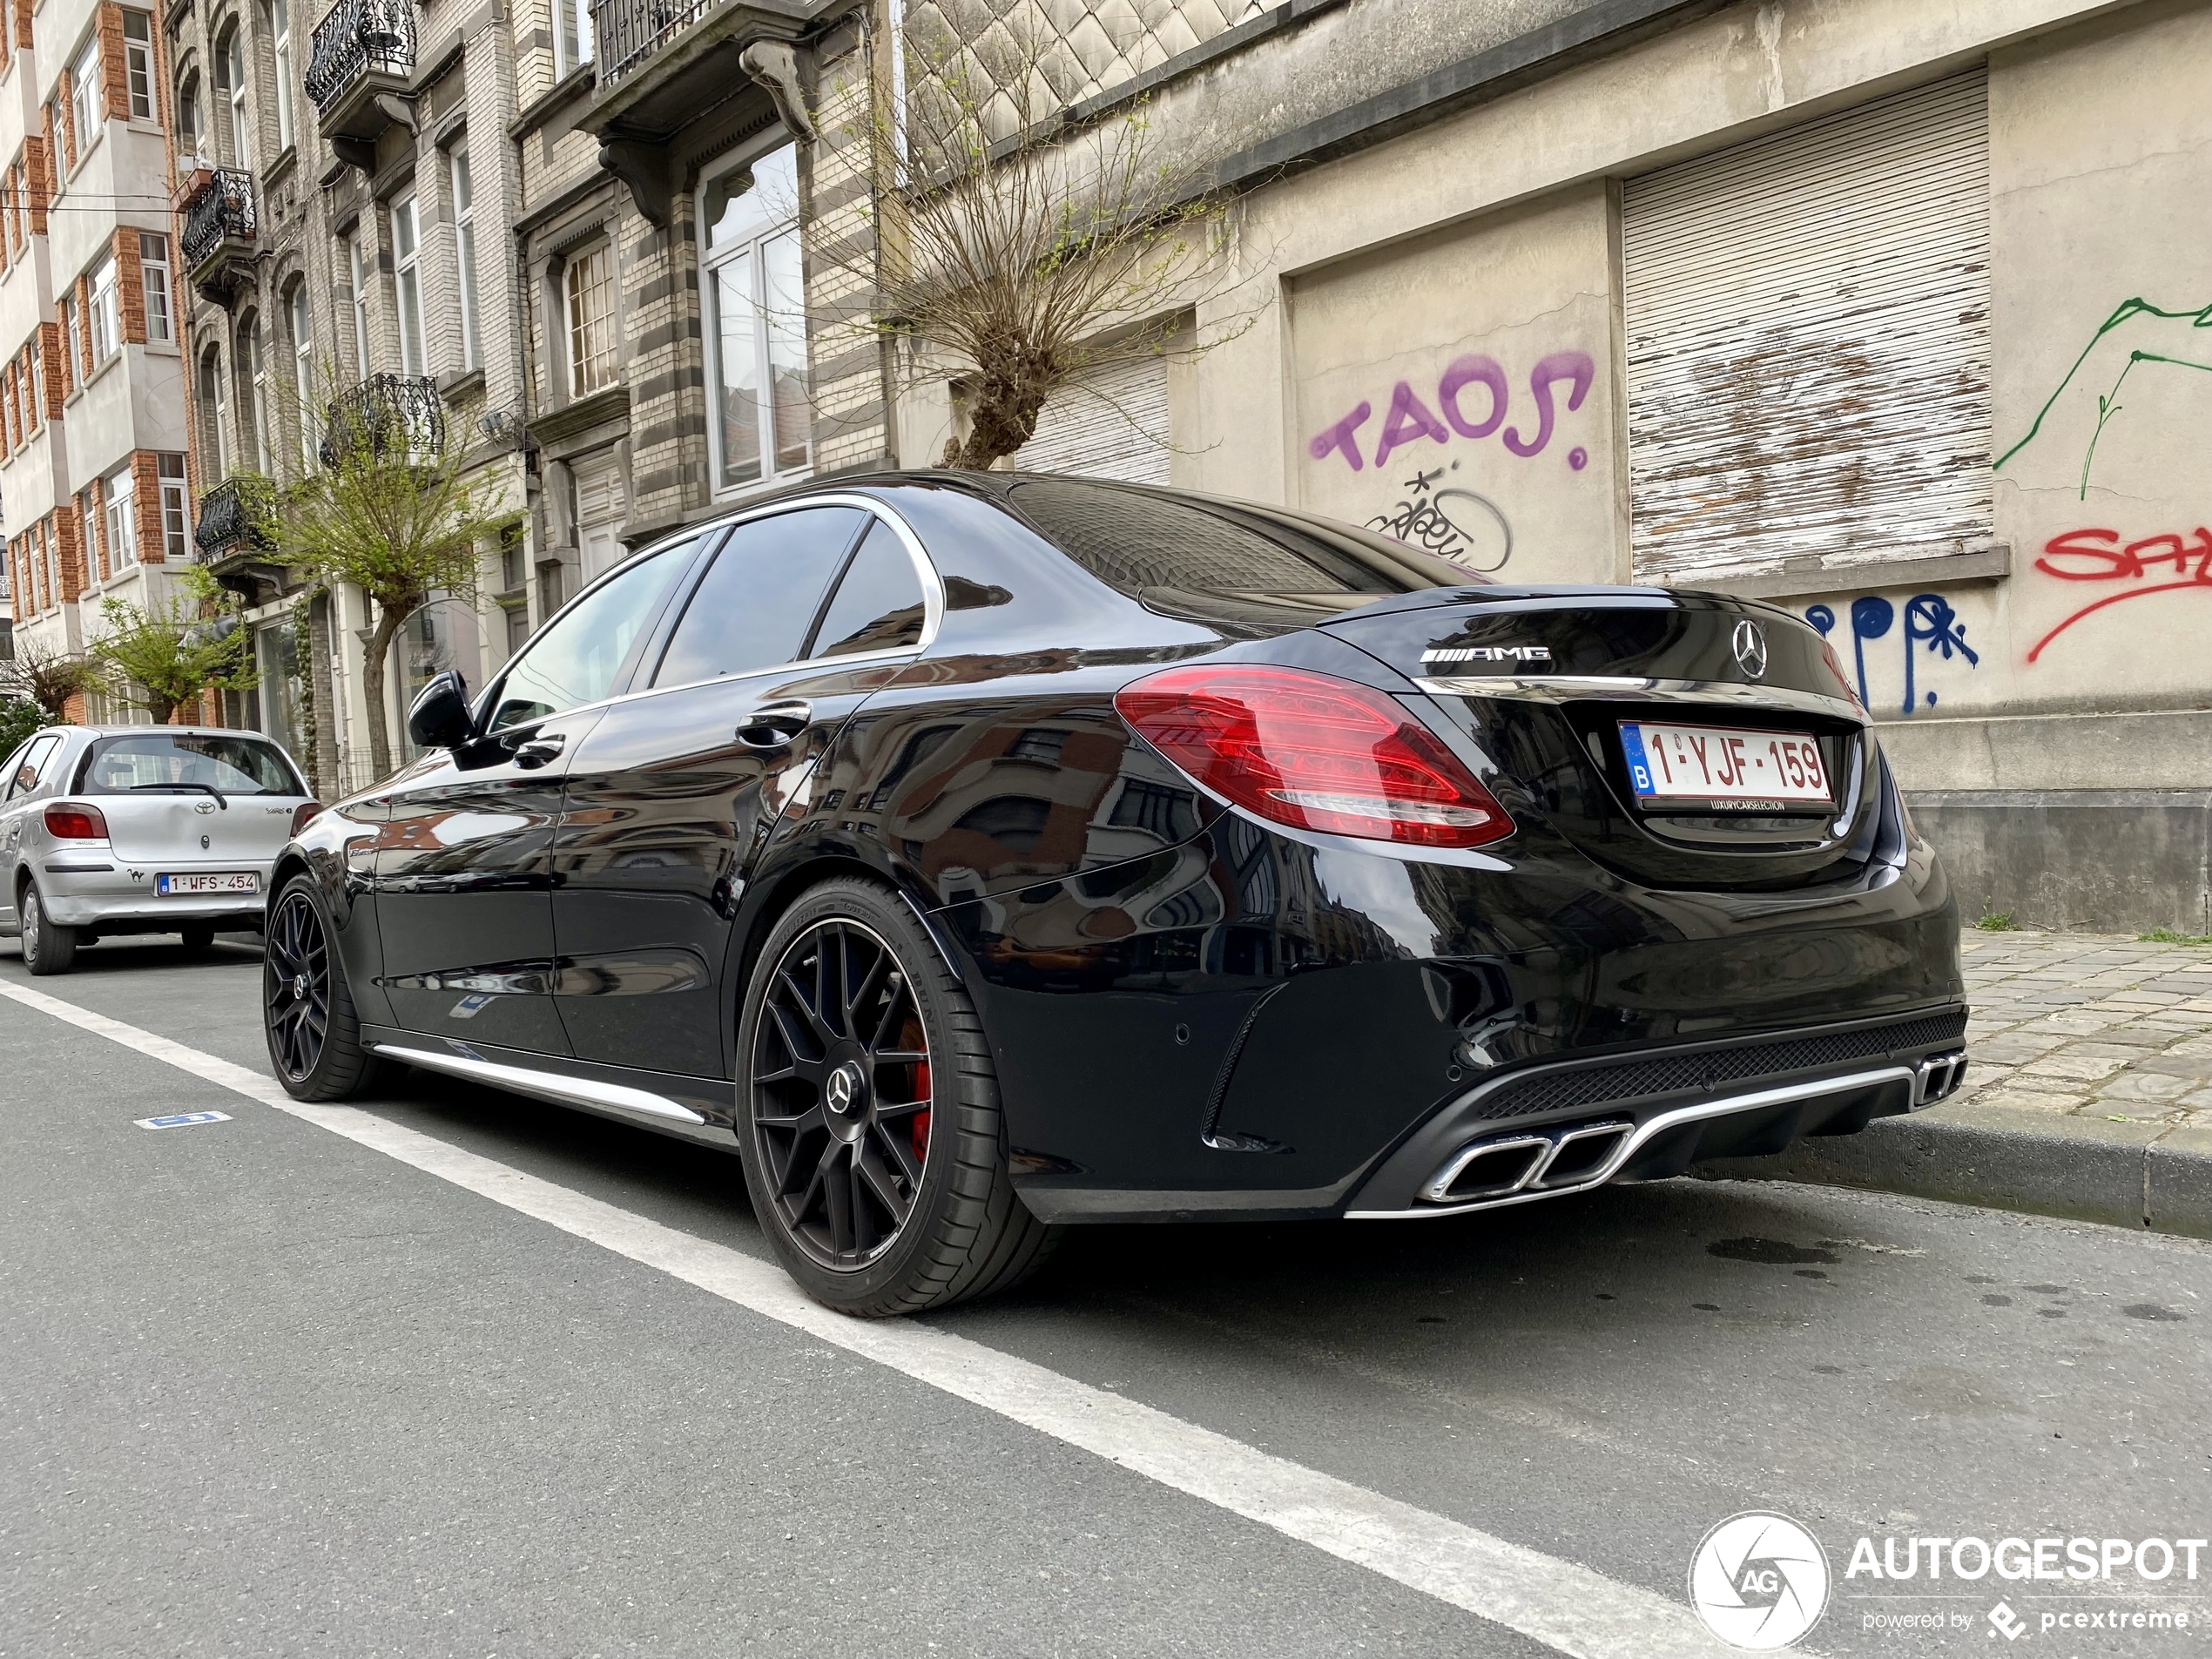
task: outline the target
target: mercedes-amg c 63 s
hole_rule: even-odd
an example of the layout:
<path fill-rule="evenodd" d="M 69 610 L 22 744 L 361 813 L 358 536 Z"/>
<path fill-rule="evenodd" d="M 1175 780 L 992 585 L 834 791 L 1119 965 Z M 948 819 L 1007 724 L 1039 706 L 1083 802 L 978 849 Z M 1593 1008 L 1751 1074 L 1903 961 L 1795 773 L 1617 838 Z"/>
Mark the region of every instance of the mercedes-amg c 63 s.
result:
<path fill-rule="evenodd" d="M 426 687 L 409 716 L 421 759 L 313 821 L 277 860 L 266 918 L 266 1025 L 278 1076 L 300 1097 L 342 1096 L 388 1063 L 421 1067 L 738 1149 L 758 1217 L 793 1277 L 825 1304 L 861 1315 L 912 1311 L 1010 1285 L 1039 1264 L 1062 1224 L 1154 1218 L 1437 1217 L 1677 1174 L 1702 1157 L 1765 1152 L 1929 1104 L 1958 1084 L 1965 1022 L 1953 902 L 1838 664 L 1816 633 L 1778 609 L 1680 590 L 1500 586 L 1388 539 L 1294 512 L 1160 489 L 1024 475 L 901 475 L 799 489 L 643 550 L 581 592 L 475 698 L 450 674 Z"/>

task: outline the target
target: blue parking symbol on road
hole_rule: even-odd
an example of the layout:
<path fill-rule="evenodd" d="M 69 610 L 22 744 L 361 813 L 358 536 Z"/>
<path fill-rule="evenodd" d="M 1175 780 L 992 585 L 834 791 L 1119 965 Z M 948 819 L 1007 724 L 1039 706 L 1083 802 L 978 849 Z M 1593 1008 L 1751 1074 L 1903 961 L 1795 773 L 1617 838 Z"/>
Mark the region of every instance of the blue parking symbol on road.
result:
<path fill-rule="evenodd" d="M 212 1111 L 206 1111 L 159 1116 L 135 1121 L 136 1127 L 157 1130 L 232 1121 L 226 1114 Z"/>

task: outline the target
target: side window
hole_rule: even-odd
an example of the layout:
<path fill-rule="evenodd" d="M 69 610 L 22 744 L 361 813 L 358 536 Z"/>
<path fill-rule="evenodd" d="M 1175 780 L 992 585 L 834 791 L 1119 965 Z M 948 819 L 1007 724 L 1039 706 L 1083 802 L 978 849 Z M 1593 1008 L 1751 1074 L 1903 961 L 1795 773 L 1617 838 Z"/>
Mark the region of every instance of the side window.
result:
<path fill-rule="evenodd" d="M 606 581 L 532 640 L 502 682 L 489 730 L 496 731 L 597 702 L 612 693 L 617 678 L 640 632 L 653 620 L 694 543 L 687 543 L 651 556 Z"/>
<path fill-rule="evenodd" d="M 922 585 L 902 542 L 888 524 L 879 519 L 874 523 L 848 565 L 807 654 L 811 657 L 831 657 L 916 645 L 921 641 L 926 613 Z"/>
<path fill-rule="evenodd" d="M 47 736 L 35 739 L 25 752 L 8 786 L 8 799 L 12 799 L 29 793 L 37 787 L 46 767 L 59 745 L 59 736 Z"/>
<path fill-rule="evenodd" d="M 829 586 L 867 516 L 853 507 L 826 507 L 780 514 L 740 524 L 733 529 L 690 600 L 654 677 L 657 685 L 679 685 L 748 672 L 799 659 Z"/>

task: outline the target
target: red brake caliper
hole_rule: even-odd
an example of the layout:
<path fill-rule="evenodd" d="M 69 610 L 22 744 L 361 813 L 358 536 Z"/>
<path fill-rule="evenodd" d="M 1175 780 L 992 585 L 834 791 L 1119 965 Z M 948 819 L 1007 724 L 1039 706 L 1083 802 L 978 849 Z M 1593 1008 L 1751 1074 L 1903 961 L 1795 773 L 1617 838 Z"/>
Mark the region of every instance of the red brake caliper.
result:
<path fill-rule="evenodd" d="M 926 1108 L 912 1117 L 911 1141 L 917 1163 L 924 1163 L 930 1134 L 932 1112 Z M 926 1059 L 914 1065 L 914 1098 L 931 1100 L 931 1067 Z M 910 1020 L 902 1031 L 900 1041 L 911 1049 L 920 1049 L 926 1053 L 926 1040 L 919 1021 Z"/>

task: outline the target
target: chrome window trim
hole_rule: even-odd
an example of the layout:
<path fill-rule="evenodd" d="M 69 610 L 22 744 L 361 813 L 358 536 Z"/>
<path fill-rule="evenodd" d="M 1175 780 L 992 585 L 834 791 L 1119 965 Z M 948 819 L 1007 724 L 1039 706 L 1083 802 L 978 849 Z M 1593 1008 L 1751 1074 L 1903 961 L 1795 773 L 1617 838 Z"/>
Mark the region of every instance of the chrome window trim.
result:
<path fill-rule="evenodd" d="M 709 1121 L 701 1115 L 663 1096 L 638 1089 L 519 1067 L 444 1052 L 379 1042 L 370 1045 L 379 1054 L 409 1063 L 563 1103 L 635 1112 L 692 1125 L 704 1125 Z"/>
<path fill-rule="evenodd" d="M 1414 684 L 1428 695 L 1501 698 L 1555 703 L 1570 698 L 1694 703 L 1709 706 L 1733 704 L 1750 708 L 1819 715 L 1844 719 L 1864 728 L 1871 717 L 1844 697 L 1781 687 L 1719 682 L 1616 676 L 1501 675 L 1491 676 L 1415 677 Z"/>
<path fill-rule="evenodd" d="M 1590 1190 L 1610 1181 L 1637 1150 L 1659 1135 L 1683 1124 L 1843 1091 L 1901 1081 L 1907 1088 L 1909 1100 L 1918 1101 L 1923 1085 L 1915 1068 L 1898 1064 L 1830 1078 L 1733 1095 L 1662 1112 L 1635 1129 L 1600 1169 L 1584 1182 L 1538 1190 L 1519 1190 L 1505 1196 L 1453 1204 L 1431 1204 L 1408 1210 L 1346 1211 L 1345 1219 L 1419 1219 L 1466 1213 Z M 1468 1149 L 1462 1147 L 1452 1158 L 1461 1157 Z M 1531 1177 L 1541 1175 L 1541 1163 Z"/>
<path fill-rule="evenodd" d="M 746 523 L 785 513 L 819 506 L 854 507 L 888 523 L 906 550 L 922 585 L 925 610 L 922 637 L 914 645 L 831 657 L 816 657 L 696 681 L 641 686 L 553 714 L 529 724 L 532 727 L 658 694 L 803 670 L 900 660 L 916 657 L 934 644 L 948 607 L 945 586 L 915 532 L 899 512 L 874 497 L 847 492 L 826 492 L 767 503 L 687 528 L 631 555 L 576 595 L 533 635 L 532 643 L 590 595 L 644 558 L 689 541 L 700 542 Z M 527 658 L 529 645 L 503 665 L 479 698 L 479 708 L 489 712 L 514 664 Z"/>

